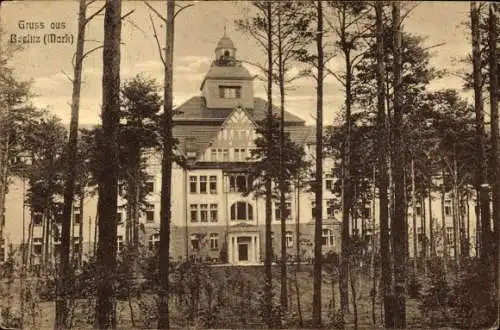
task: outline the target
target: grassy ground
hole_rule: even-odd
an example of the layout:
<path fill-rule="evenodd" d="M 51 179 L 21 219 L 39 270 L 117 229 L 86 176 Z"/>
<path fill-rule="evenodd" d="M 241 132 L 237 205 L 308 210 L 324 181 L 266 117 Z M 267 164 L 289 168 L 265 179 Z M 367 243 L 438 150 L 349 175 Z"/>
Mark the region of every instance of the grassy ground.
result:
<path fill-rule="evenodd" d="M 242 327 L 255 328 L 263 326 L 258 315 L 255 311 L 259 309 L 258 297 L 263 288 L 263 267 L 255 266 L 247 267 L 212 267 L 208 269 L 209 277 L 203 288 L 202 292 L 206 292 L 206 285 L 214 288 L 214 296 L 218 291 L 228 300 L 227 307 L 220 312 L 225 322 L 216 324 L 215 328 L 227 328 Z M 130 303 L 126 300 L 117 302 L 117 317 L 118 327 L 124 329 L 137 328 L 151 328 L 155 326 L 155 293 L 144 293 L 140 299 L 133 299 Z M 381 328 L 381 307 L 378 298 L 375 311 L 375 325 L 372 320 L 372 309 L 370 293 L 371 287 L 371 281 L 366 274 L 360 274 L 356 284 L 357 291 L 356 298 L 359 329 L 370 329 Z M 297 273 L 300 300 L 303 320 L 306 325 L 311 322 L 312 314 L 312 300 L 313 280 L 312 265 L 303 265 L 301 271 Z M 28 306 L 27 310 L 38 311 L 38 315 L 32 315 L 36 321 L 32 328 L 53 328 L 55 302 L 41 302 L 34 306 Z M 73 326 L 77 328 L 92 328 L 94 301 L 82 299 L 76 302 Z M 322 318 L 324 324 L 328 324 L 333 309 L 331 276 L 325 272 L 322 290 Z M 171 323 L 173 327 L 183 328 L 190 327 L 197 327 L 197 321 L 187 323 L 186 317 L 187 309 L 179 304 L 177 298 L 173 297 L 171 301 Z M 289 274 L 289 313 L 284 317 L 290 319 L 298 319 L 297 298 L 295 287 L 295 274 L 290 265 Z M 421 318 L 418 308 L 418 302 L 413 299 L 407 299 L 407 319 L 408 329 L 421 328 Z M 354 314 L 351 291 L 349 291 L 350 307 L 349 312 L 345 318 L 347 329 L 354 329 Z M 279 267 L 273 267 L 273 284 L 276 302 L 279 296 Z M 334 291 L 335 299 L 335 308 L 339 309 L 339 302 L 338 283 L 335 283 Z M 11 302 L 15 308 L 19 306 L 18 301 L 14 296 Z M 17 292 L 16 286 L 12 285 L 11 292 Z M 131 315 L 133 309 L 133 323 Z M 198 311 L 198 316 L 203 312 Z"/>

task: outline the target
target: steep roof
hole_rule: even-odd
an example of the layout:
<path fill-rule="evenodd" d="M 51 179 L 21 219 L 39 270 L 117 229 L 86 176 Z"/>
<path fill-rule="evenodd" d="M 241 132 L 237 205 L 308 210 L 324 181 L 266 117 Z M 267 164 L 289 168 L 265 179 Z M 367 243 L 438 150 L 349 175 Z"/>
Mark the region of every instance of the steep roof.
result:
<path fill-rule="evenodd" d="M 189 122 L 217 122 L 221 123 L 232 113 L 233 109 L 211 108 L 207 108 L 204 98 L 201 96 L 196 96 L 191 98 L 175 109 L 181 113 L 174 116 L 174 122 L 179 123 L 184 123 L 189 124 Z M 255 97 L 254 100 L 254 105 L 253 109 L 245 109 L 245 110 L 253 121 L 258 121 L 266 118 L 267 110 L 267 101 L 261 98 Z M 304 120 L 288 112 L 285 112 L 285 121 L 287 125 L 304 125 Z M 273 113 L 279 114 L 279 109 L 273 105 Z"/>
<path fill-rule="evenodd" d="M 210 67 L 202 82 L 200 86 L 200 90 L 202 90 L 205 83 L 207 79 L 238 80 L 252 80 L 253 78 L 245 67 L 240 64 L 238 64 L 231 66 L 220 66 L 213 63 Z"/>

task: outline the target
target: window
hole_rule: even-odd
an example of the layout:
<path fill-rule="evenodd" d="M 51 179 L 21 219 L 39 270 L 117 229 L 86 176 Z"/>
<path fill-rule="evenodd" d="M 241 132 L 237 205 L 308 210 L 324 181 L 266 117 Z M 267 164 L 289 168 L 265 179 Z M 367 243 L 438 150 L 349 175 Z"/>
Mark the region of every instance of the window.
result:
<path fill-rule="evenodd" d="M 123 248 L 123 237 L 122 235 L 118 235 L 117 238 L 117 252 L 122 252 Z"/>
<path fill-rule="evenodd" d="M 311 213 L 312 219 L 315 219 L 316 215 L 316 203 L 315 201 L 311 201 Z"/>
<path fill-rule="evenodd" d="M 145 183 L 144 187 L 144 191 L 146 195 L 154 192 L 154 183 L 153 181 L 149 181 Z"/>
<path fill-rule="evenodd" d="M 216 161 L 217 159 L 217 149 L 211 149 L 210 152 L 210 160 L 212 161 Z"/>
<path fill-rule="evenodd" d="M 217 158 L 218 162 L 220 160 L 222 160 L 223 149 L 219 148 L 218 150 L 217 148 Z"/>
<path fill-rule="evenodd" d="M 246 159 L 246 149 L 244 149 L 236 148 L 235 150 L 234 148 L 235 156 L 235 160 L 238 161 L 245 161 Z"/>
<path fill-rule="evenodd" d="M 211 233 L 209 237 L 210 239 L 210 249 L 213 250 L 218 250 L 218 246 L 219 236 L 217 233 Z"/>
<path fill-rule="evenodd" d="M 223 161 L 229 161 L 229 149 L 223 149 L 223 153 L 222 151 L 223 157 Z"/>
<path fill-rule="evenodd" d="M 293 233 L 290 231 L 286 231 L 285 241 L 286 243 L 286 247 L 289 248 L 293 247 Z"/>
<path fill-rule="evenodd" d="M 425 236 L 423 232 L 422 227 L 417 227 L 417 232 L 418 242 L 420 243 L 424 242 L 424 238 Z"/>
<path fill-rule="evenodd" d="M 281 219 L 281 203 L 275 203 L 275 219 L 276 221 L 280 221 Z M 285 218 L 286 220 L 290 220 L 291 218 L 291 204 L 290 202 L 286 202 L 285 205 L 286 210 L 285 211 Z"/>
<path fill-rule="evenodd" d="M 445 216 L 451 216 L 451 206 L 447 205 L 446 207 L 445 205 Z"/>
<path fill-rule="evenodd" d="M 42 238 L 34 238 L 33 241 L 33 251 L 35 255 L 40 255 L 42 254 L 42 250 L 43 244 Z"/>
<path fill-rule="evenodd" d="M 80 242 L 80 237 L 73 237 L 73 251 L 78 252 L 79 252 Z"/>
<path fill-rule="evenodd" d="M 362 217 L 365 219 L 371 218 L 371 208 L 366 206 L 362 209 L 363 214 L 362 212 Z"/>
<path fill-rule="evenodd" d="M 335 201 L 333 199 L 329 199 L 328 201 L 327 199 L 327 217 L 331 219 L 332 218 L 334 218 L 335 212 Z"/>
<path fill-rule="evenodd" d="M 73 217 L 74 224 L 76 224 L 80 225 L 81 221 L 81 214 L 79 213 L 74 213 L 74 219 Z"/>
<path fill-rule="evenodd" d="M 234 175 L 229 177 L 230 181 L 230 191 L 233 192 L 245 192 L 250 185 L 250 180 L 247 176 L 243 175 Z"/>
<path fill-rule="evenodd" d="M 238 203 L 234 203 L 231 207 L 231 220 L 253 220 L 253 206 L 245 202 L 236 202 Z"/>
<path fill-rule="evenodd" d="M 208 204 L 201 204 L 200 207 L 200 221 L 203 222 L 208 222 Z"/>
<path fill-rule="evenodd" d="M 421 216 L 422 210 L 421 206 L 416 206 L 415 209 L 416 216 Z"/>
<path fill-rule="evenodd" d="M 118 224 L 122 223 L 123 219 L 122 218 L 122 214 L 123 213 L 119 212 L 116 214 L 116 218 L 117 224 Z"/>
<path fill-rule="evenodd" d="M 210 204 L 210 221 L 213 222 L 217 222 L 218 220 L 218 205 L 216 204 Z"/>
<path fill-rule="evenodd" d="M 42 214 L 36 213 L 34 214 L 33 215 L 33 222 L 35 226 L 39 226 L 42 225 Z"/>
<path fill-rule="evenodd" d="M 325 185 L 327 190 L 332 191 L 333 189 L 333 180 L 331 179 L 326 179 L 326 181 Z"/>
<path fill-rule="evenodd" d="M 191 246 L 193 251 L 199 251 L 200 245 L 200 241 L 198 237 L 198 235 L 194 234 L 193 233 L 190 237 Z"/>
<path fill-rule="evenodd" d="M 190 193 L 193 194 L 197 193 L 197 177 L 195 176 L 190 176 Z"/>
<path fill-rule="evenodd" d="M 154 222 L 155 218 L 155 208 L 153 204 L 148 204 L 147 207 L 145 214 L 146 214 L 146 221 L 150 222 Z"/>
<path fill-rule="evenodd" d="M 150 235 L 148 241 L 148 247 L 150 251 L 153 251 L 153 249 L 157 251 L 159 249 L 160 239 L 160 235 L 157 233 L 153 233 L 155 234 Z"/>
<path fill-rule="evenodd" d="M 334 241 L 333 232 L 331 229 L 325 228 L 322 231 L 322 246 L 331 247 L 334 245 Z"/>
<path fill-rule="evenodd" d="M 210 176 L 210 193 L 212 194 L 216 194 L 217 192 L 217 176 Z"/>
<path fill-rule="evenodd" d="M 190 216 L 191 222 L 198 222 L 198 205 L 196 204 L 191 204 L 190 207 Z"/>
<path fill-rule="evenodd" d="M 220 98 L 228 99 L 232 99 L 241 98 L 241 87 L 239 86 L 219 86 L 219 90 Z"/>
<path fill-rule="evenodd" d="M 206 194 L 207 192 L 207 176 L 200 176 L 200 194 Z"/>
<path fill-rule="evenodd" d="M 450 245 L 453 241 L 453 227 L 446 227 L 446 236 L 447 244 Z"/>

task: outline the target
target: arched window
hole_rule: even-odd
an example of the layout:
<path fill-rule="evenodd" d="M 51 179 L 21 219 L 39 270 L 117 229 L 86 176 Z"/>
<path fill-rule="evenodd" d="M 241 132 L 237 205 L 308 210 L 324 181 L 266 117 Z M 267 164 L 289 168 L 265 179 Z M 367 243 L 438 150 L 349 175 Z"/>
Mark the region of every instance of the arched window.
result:
<path fill-rule="evenodd" d="M 230 51 L 229 50 L 225 50 L 224 52 L 224 56 L 226 57 L 230 56 Z"/>
<path fill-rule="evenodd" d="M 231 207 L 231 220 L 253 220 L 253 206 L 245 202 L 235 202 Z"/>
<path fill-rule="evenodd" d="M 332 229 L 324 228 L 322 230 L 322 246 L 331 247 L 334 245 L 334 238 Z"/>

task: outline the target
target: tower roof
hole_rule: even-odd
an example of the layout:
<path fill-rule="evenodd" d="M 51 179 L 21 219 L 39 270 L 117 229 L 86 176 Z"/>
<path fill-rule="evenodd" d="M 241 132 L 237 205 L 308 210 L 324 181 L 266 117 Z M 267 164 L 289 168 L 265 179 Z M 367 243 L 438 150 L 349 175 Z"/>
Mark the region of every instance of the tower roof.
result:
<path fill-rule="evenodd" d="M 224 49 L 222 48 L 229 49 L 235 49 L 234 44 L 230 38 L 225 35 L 218 41 L 216 49 Z"/>

